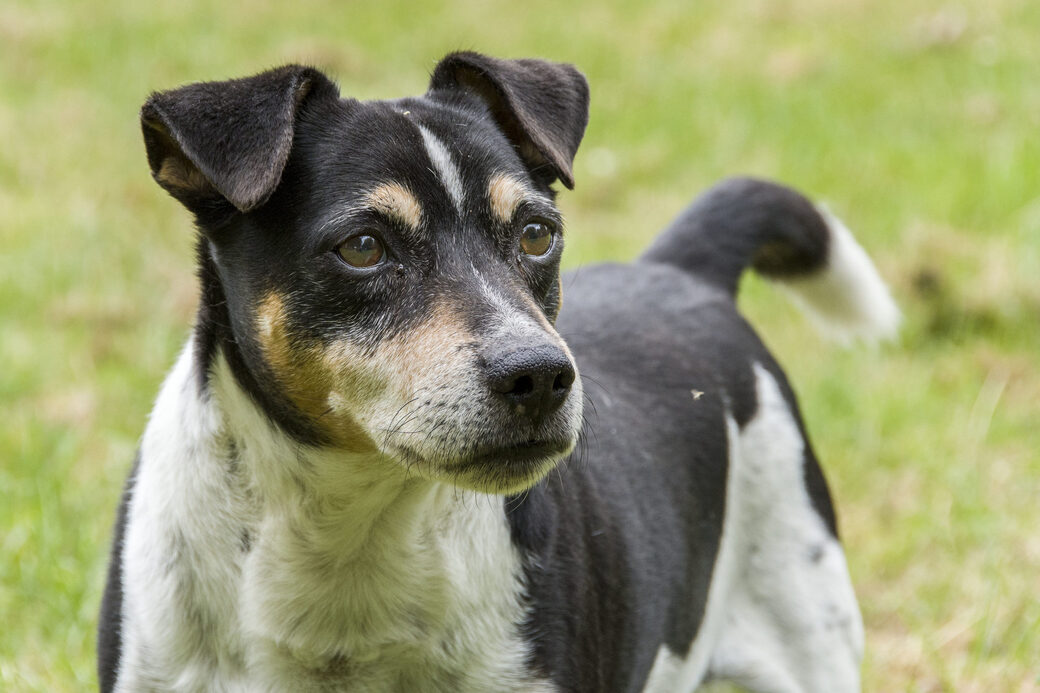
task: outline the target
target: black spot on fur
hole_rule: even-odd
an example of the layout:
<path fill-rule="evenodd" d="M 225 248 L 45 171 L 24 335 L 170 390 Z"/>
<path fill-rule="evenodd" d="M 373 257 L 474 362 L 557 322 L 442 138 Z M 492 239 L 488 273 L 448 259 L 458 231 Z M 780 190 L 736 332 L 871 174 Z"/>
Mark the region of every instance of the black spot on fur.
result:
<path fill-rule="evenodd" d="M 229 440 L 227 446 L 226 454 L 227 468 L 229 479 L 232 483 L 237 482 L 240 469 L 240 464 L 238 447 L 234 440 Z"/>

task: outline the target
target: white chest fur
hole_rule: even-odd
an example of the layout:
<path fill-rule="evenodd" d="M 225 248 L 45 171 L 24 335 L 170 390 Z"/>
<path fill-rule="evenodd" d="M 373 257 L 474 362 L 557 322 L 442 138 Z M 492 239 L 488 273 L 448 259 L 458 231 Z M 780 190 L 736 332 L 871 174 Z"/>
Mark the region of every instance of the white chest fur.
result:
<path fill-rule="evenodd" d="M 517 629 L 524 617 L 520 558 L 511 543 L 501 499 L 403 476 L 377 459 L 351 459 L 300 447 L 282 436 L 256 410 L 219 364 L 214 374 L 214 399 L 199 398 L 190 343 L 162 389 L 145 436 L 129 519 L 124 556 L 123 654 L 117 690 L 334 691 L 477 691 L 504 690 L 549 691 L 550 687 L 523 674 L 528 650 Z"/>

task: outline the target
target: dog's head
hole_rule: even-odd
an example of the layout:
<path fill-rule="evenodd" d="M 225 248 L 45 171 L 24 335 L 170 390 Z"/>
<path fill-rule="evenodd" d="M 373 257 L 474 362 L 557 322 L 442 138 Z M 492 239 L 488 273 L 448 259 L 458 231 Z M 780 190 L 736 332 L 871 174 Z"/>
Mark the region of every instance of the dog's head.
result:
<path fill-rule="evenodd" d="M 573 359 L 553 325 L 560 303 L 561 220 L 550 185 L 557 179 L 572 188 L 572 161 L 587 123 L 588 91 L 584 78 L 571 66 L 532 60 L 500 60 L 461 52 L 439 62 L 425 96 L 373 103 L 341 98 L 335 85 L 315 69 L 290 65 L 246 79 L 192 85 L 151 96 L 141 111 L 148 158 L 155 180 L 194 213 L 199 229 L 203 302 L 199 317 L 213 356 L 222 352 L 240 384 L 275 423 L 302 443 L 376 455 L 421 475 L 480 490 L 511 493 L 531 485 L 574 447 L 581 424 L 581 393 Z"/>

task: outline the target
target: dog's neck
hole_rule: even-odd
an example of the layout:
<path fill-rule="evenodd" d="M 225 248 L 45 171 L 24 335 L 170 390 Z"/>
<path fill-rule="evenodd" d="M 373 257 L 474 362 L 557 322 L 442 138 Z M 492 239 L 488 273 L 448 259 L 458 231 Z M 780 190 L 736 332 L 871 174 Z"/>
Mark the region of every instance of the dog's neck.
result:
<path fill-rule="evenodd" d="M 501 497 L 473 493 L 409 475 L 391 461 L 374 456 L 350 456 L 305 446 L 280 431 L 236 383 L 226 364 L 219 356 L 211 363 L 207 389 L 182 364 L 165 387 L 182 395 L 173 399 L 185 409 L 154 423 L 151 435 L 178 435 L 182 450 L 208 451 L 180 463 L 189 466 L 170 476 L 197 486 L 181 496 L 196 504 L 183 515 L 191 534 L 240 532 L 241 553 L 226 557 L 227 569 L 194 575 L 194 596 L 221 592 L 236 595 L 246 661 L 252 666 L 279 666 L 280 662 L 329 675 L 329 668 L 349 670 L 349 676 L 376 679 L 392 659 L 394 672 L 414 670 L 416 677 L 457 676 L 459 665 L 497 677 L 521 670 L 526 651 L 515 636 L 523 617 L 520 557 L 512 544 Z M 222 585 L 198 589 L 199 581 L 222 578 Z M 194 360 L 191 344 L 181 360 Z M 195 545 L 205 545 L 208 537 L 194 536 Z M 159 427 L 181 428 L 162 433 Z"/>

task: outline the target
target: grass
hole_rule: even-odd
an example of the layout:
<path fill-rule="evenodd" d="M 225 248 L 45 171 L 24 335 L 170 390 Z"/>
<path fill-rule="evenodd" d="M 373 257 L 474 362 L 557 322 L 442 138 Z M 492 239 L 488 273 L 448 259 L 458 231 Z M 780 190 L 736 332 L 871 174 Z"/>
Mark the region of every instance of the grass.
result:
<path fill-rule="evenodd" d="M 1040 5 L 1030 0 L 963 1 L 939 8 L 924 0 L 732 0 L 726 3 L 646 2 L 325 2 L 181 3 L 13 1 L 0 5 L 0 271 L 0 624 L 0 690 L 73 692 L 93 688 L 93 632 L 115 502 L 157 387 L 189 329 L 195 300 L 189 219 L 148 177 L 135 113 L 149 91 L 190 81 L 243 75 L 286 61 L 314 62 L 339 79 L 343 93 L 369 99 L 421 92 L 435 59 L 458 46 L 506 56 L 536 55 L 578 63 L 593 84 L 592 121 L 576 163 L 577 190 L 560 198 L 569 222 L 569 265 L 632 257 L 697 191 L 725 175 L 748 173 L 784 180 L 823 200 L 848 221 L 889 279 L 907 316 L 900 342 L 877 349 L 842 350 L 819 340 L 774 290 L 754 278 L 746 281 L 740 303 L 790 372 L 838 502 L 843 533 L 867 628 L 866 691 L 1040 691 L 1040 282 L 1040 80 Z"/>

